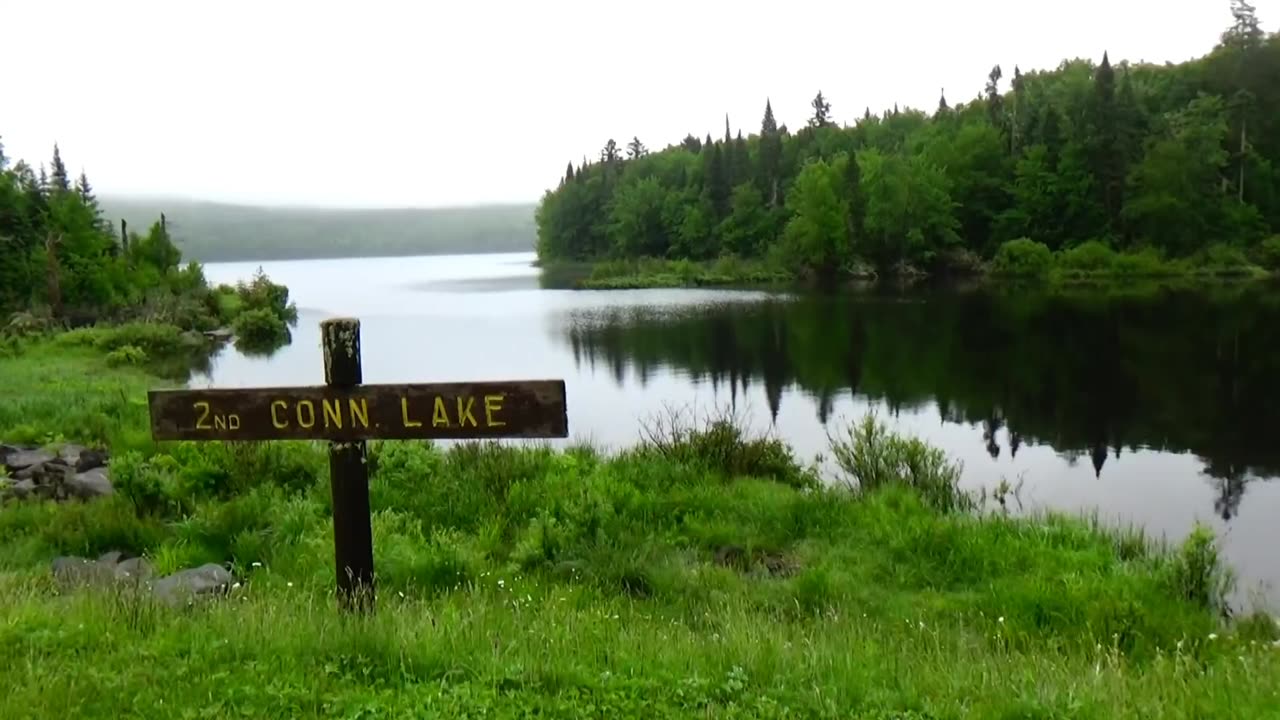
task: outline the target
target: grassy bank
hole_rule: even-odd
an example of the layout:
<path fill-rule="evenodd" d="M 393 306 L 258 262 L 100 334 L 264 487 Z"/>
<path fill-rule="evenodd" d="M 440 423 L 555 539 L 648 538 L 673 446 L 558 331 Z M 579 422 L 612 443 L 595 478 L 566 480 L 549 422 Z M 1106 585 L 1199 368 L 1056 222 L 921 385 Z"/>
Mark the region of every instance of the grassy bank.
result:
<path fill-rule="evenodd" d="M 622 453 L 488 445 L 373 444 L 371 492 L 380 603 L 375 617 L 343 620 L 334 610 L 330 504 L 323 447 L 312 443 L 150 444 L 141 392 L 159 381 L 83 347 L 73 352 L 51 340 L 0 362 L 0 376 L 22 378 L 21 389 L 0 388 L 0 441 L 35 431 L 112 444 L 116 496 L 89 504 L 9 504 L 0 509 L 0 655 L 7 659 L 0 717 L 692 717 L 970 718 L 1265 717 L 1280 701 L 1280 650 L 1271 618 L 1221 619 L 1221 575 L 1210 538 L 1200 535 L 1172 552 L 1062 516 L 1019 521 L 981 508 L 955 490 L 954 469 L 940 453 L 867 423 L 838 438 L 832 454 L 862 490 L 824 487 L 776 441 L 744 437 L 727 423 L 669 432 Z M 92 555 L 112 549 L 145 554 L 161 573 L 206 562 L 231 561 L 242 583 L 230 600 L 178 611 L 116 591 L 54 592 L 48 561 L 62 552 Z"/>

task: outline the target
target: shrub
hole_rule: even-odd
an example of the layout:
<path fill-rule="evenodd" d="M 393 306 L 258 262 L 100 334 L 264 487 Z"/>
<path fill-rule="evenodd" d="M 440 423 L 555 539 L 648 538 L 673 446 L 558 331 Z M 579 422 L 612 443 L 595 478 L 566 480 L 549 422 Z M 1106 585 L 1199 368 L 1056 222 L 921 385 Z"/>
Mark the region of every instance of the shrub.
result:
<path fill-rule="evenodd" d="M 272 347 L 284 341 L 288 335 L 288 330 L 285 321 L 266 308 L 256 308 L 243 311 L 235 319 L 232 326 L 239 342 L 250 348 Z"/>
<path fill-rule="evenodd" d="M 249 283 L 238 283 L 236 290 L 243 312 L 254 310 L 264 310 L 285 324 L 295 322 L 297 318 L 296 306 L 289 302 L 289 290 L 283 285 L 273 283 L 260 267 Z"/>
<path fill-rule="evenodd" d="M 1112 264 L 1112 270 L 1116 275 L 1135 277 L 1150 277 L 1173 274 L 1177 270 L 1176 266 L 1164 260 L 1158 251 L 1152 248 L 1145 248 L 1137 251 L 1116 254 Z"/>
<path fill-rule="evenodd" d="M 1223 243 L 1215 243 L 1207 247 L 1200 253 L 1202 265 L 1210 271 L 1225 273 L 1234 273 L 1246 271 L 1250 266 L 1248 259 L 1240 249 Z"/>
<path fill-rule="evenodd" d="M 779 439 L 770 437 L 751 437 L 743 429 L 738 419 L 727 414 L 707 419 L 700 425 L 679 411 L 671 410 L 664 415 L 655 417 L 644 425 L 638 452 L 655 454 L 669 461 L 705 468 L 729 478 L 750 477 L 775 480 L 798 487 L 811 486 L 815 481 L 812 474 L 798 464 L 789 446 Z"/>
<path fill-rule="evenodd" d="M 906 486 L 919 492 L 926 502 L 942 512 L 971 508 L 975 501 L 959 487 L 961 467 L 949 461 L 940 449 L 930 446 L 918 438 L 901 436 L 892 432 L 873 415 L 866 415 L 862 421 L 847 428 L 845 438 L 829 438 L 833 456 L 846 477 L 846 484 L 864 493 L 890 486 Z"/>
<path fill-rule="evenodd" d="M 1276 271 L 1280 271 L 1280 235 L 1274 235 L 1260 243 L 1255 252 L 1257 262 L 1263 267 L 1269 270 Z"/>
<path fill-rule="evenodd" d="M 1224 611 L 1227 607 L 1227 599 L 1233 584 L 1233 578 L 1230 572 L 1222 565 L 1212 529 L 1198 523 L 1170 560 L 1167 569 L 1166 582 L 1174 595 L 1209 610 Z"/>
<path fill-rule="evenodd" d="M 1116 258 L 1116 252 L 1100 240 L 1090 240 L 1061 252 L 1057 259 L 1058 266 L 1066 270 L 1089 273 L 1104 272 L 1111 270 Z"/>
<path fill-rule="evenodd" d="M 128 365 L 136 366 L 145 365 L 148 361 L 147 353 L 143 350 L 133 345 L 126 345 L 106 353 L 105 360 L 108 365 L 113 367 L 117 366 Z"/>
<path fill-rule="evenodd" d="M 1019 277 L 1037 277 L 1045 275 L 1053 265 L 1053 254 L 1046 245 L 1026 238 L 1021 238 L 1003 243 L 998 250 L 993 261 L 993 271 L 998 274 Z"/>

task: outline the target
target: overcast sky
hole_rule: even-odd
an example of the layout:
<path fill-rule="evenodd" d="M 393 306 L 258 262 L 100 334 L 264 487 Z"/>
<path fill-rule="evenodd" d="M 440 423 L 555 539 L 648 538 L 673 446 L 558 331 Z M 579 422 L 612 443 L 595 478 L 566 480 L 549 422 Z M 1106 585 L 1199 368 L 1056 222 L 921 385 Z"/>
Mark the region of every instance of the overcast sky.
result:
<path fill-rule="evenodd" d="M 6 66 L 0 86 L 0 133 L 10 158 L 44 161 L 56 140 L 72 172 L 84 168 L 99 193 L 160 194 L 249 203 L 361 206 L 424 206 L 537 200 L 572 160 L 597 155 L 605 140 L 638 137 L 653 149 L 677 142 L 687 133 L 722 135 L 726 111 L 735 130 L 757 131 L 767 96 L 780 122 L 797 129 L 808 116 L 808 101 L 821 88 L 837 121 L 852 121 L 869 105 L 875 112 L 898 103 L 932 110 L 943 86 L 953 104 L 979 94 L 992 64 L 1027 69 L 1053 67 L 1066 56 L 1176 62 L 1206 53 L 1231 20 L 1228 0 L 968 0 L 851 2 L 559 1 L 488 2 L 156 1 L 0 0 L 0 41 Z M 1280 0 L 1255 0 L 1259 15 L 1268 31 L 1280 24 Z"/>

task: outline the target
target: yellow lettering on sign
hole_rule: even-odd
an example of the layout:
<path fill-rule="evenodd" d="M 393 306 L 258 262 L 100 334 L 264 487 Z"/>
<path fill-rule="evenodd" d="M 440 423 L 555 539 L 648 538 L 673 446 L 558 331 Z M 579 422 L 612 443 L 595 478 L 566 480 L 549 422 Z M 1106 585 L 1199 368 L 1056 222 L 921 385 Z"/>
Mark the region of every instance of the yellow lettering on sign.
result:
<path fill-rule="evenodd" d="M 214 429 L 208 420 L 211 410 L 209 403 L 204 401 L 198 401 L 193 404 L 195 409 L 202 411 L 196 422 L 196 429 Z"/>
<path fill-rule="evenodd" d="M 501 410 L 504 397 L 503 395 L 486 395 L 484 400 L 486 423 L 487 427 L 500 427 L 505 425 L 505 421 L 495 420 L 493 414 Z"/>
<path fill-rule="evenodd" d="M 324 424 L 326 428 L 330 427 L 331 423 L 338 428 L 342 429 L 342 419 L 339 399 L 323 399 L 322 401 Z"/>
<path fill-rule="evenodd" d="M 273 400 L 270 407 L 272 423 L 275 428 L 279 429 L 283 429 L 288 427 L 287 415 L 278 414 L 276 410 L 287 410 L 287 403 L 283 400 Z"/>
<path fill-rule="evenodd" d="M 227 416 L 228 428 L 232 430 L 236 430 L 240 428 L 240 417 L 236 414 L 231 414 Z"/>
<path fill-rule="evenodd" d="M 465 398 L 466 402 L 464 407 L 464 398 L 458 397 L 457 400 L 459 427 L 465 427 L 468 419 L 473 427 L 479 427 L 476 419 L 472 413 L 472 408 L 474 404 L 474 398 L 470 397 Z"/>
<path fill-rule="evenodd" d="M 213 424 L 215 429 L 220 429 L 225 430 L 227 426 L 226 423 L 226 418 L 223 416 L 215 416 L 213 420 Z"/>
<path fill-rule="evenodd" d="M 449 420 L 443 398 L 437 396 L 434 402 L 433 415 L 433 419 L 432 423 L 433 427 L 449 427 Z"/>
<path fill-rule="evenodd" d="M 402 421 L 403 427 L 418 427 L 422 426 L 422 422 L 410 418 L 408 409 L 407 398 L 401 397 L 400 401 L 402 413 Z"/>
<path fill-rule="evenodd" d="M 367 400 L 362 398 L 358 401 L 353 398 L 349 400 L 349 409 L 351 416 L 351 424 L 353 428 L 358 420 L 364 428 L 368 428 L 369 424 Z"/>
<path fill-rule="evenodd" d="M 310 428 L 314 426 L 315 422 L 315 415 L 314 404 L 309 400 L 303 400 L 298 403 L 296 410 L 297 419 L 301 427 L 306 428 Z"/>

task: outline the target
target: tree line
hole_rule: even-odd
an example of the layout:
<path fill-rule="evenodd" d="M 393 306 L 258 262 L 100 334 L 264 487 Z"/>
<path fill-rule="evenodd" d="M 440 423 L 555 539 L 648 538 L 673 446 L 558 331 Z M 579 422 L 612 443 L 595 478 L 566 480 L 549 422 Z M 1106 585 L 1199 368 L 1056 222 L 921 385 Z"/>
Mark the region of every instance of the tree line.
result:
<path fill-rule="evenodd" d="M 73 181 L 55 144 L 49 165 L 40 164 L 38 170 L 22 160 L 11 165 L 0 143 L 0 309 L 45 305 L 56 315 L 83 313 L 97 314 L 143 303 L 151 293 L 173 294 L 205 286 L 199 266 L 180 267 L 181 254 L 171 240 L 163 215 L 142 235 L 122 225 L 119 232 L 103 216 L 89 180 L 83 172 Z"/>
<path fill-rule="evenodd" d="M 992 258 L 1003 243 L 1027 237 L 1057 252 L 1092 241 L 1118 251 L 1153 252 L 1165 258 L 1187 258 L 1224 245 L 1243 254 L 1280 253 L 1280 183 L 1280 35 L 1264 33 L 1253 7 L 1244 0 L 1231 0 L 1233 22 L 1210 53 L 1193 61 L 1165 65 L 1073 59 L 1047 71 L 1023 72 L 1015 66 L 1008 83 L 999 64 L 991 70 L 981 96 L 953 106 L 943 94 L 933 113 L 899 107 L 837 126 L 829 99 L 819 91 L 806 126 L 795 131 L 779 125 L 767 100 L 758 132 L 746 136 L 727 121 L 723 138 L 686 136 L 679 144 L 651 153 L 637 137 L 623 147 L 610 138 L 597 158 L 569 164 L 557 188 L 545 193 L 536 212 L 539 259 L 577 261 L 646 256 L 705 260 L 728 255 L 771 260 L 798 274 L 830 277 L 867 270 L 958 269 Z"/>

